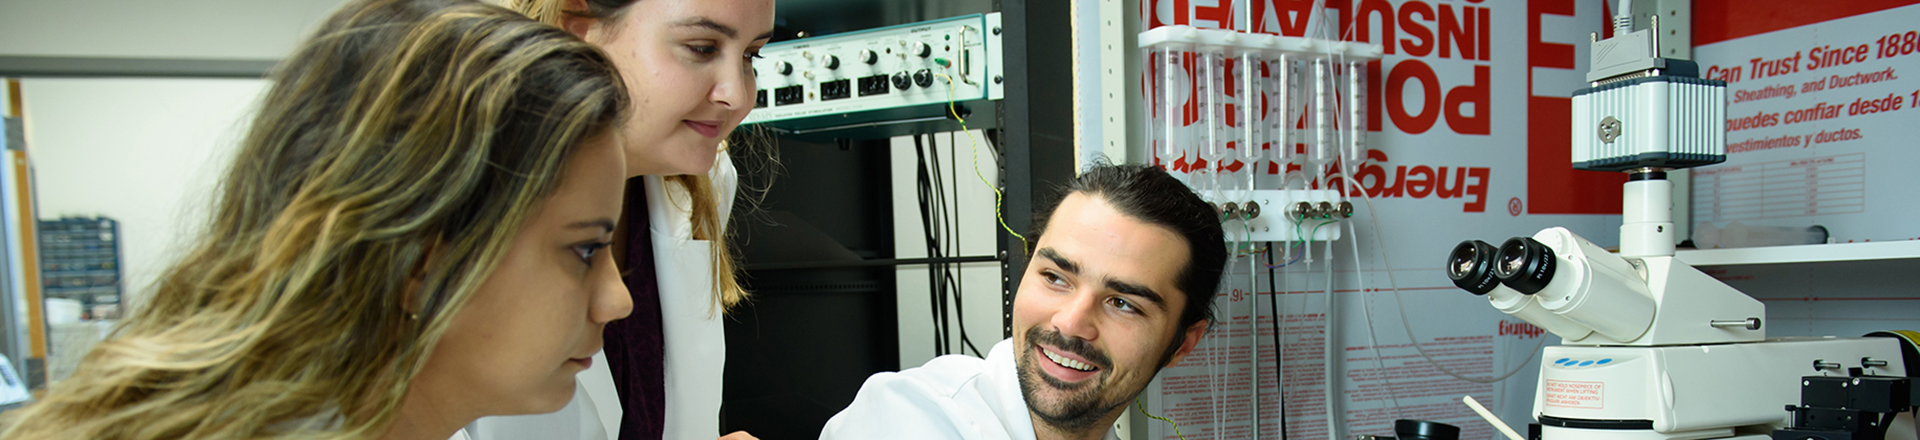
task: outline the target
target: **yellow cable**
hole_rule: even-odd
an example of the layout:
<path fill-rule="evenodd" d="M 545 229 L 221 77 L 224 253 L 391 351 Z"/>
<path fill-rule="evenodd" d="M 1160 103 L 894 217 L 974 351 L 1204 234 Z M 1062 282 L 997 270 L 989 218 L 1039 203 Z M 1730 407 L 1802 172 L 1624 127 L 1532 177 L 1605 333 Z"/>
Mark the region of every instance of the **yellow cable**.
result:
<path fill-rule="evenodd" d="M 954 84 L 953 78 L 945 74 L 936 72 L 934 75 L 947 81 L 948 100 L 947 105 L 949 112 L 960 124 L 963 132 L 969 137 L 972 154 L 973 167 L 977 177 L 996 194 L 995 214 L 997 220 L 1006 232 L 1022 241 L 1022 256 L 1028 251 L 1030 246 L 1025 237 L 1021 234 L 1012 230 L 1005 222 L 1002 210 L 1003 195 L 997 187 L 986 180 L 978 165 L 977 146 L 978 142 L 967 128 L 965 120 L 958 115 L 955 109 Z"/>
<path fill-rule="evenodd" d="M 1147 412 L 1142 402 L 1138 396 L 1136 396 L 1136 404 L 1140 412 L 1147 417 L 1165 422 L 1171 425 L 1178 438 L 1185 440 L 1184 435 L 1180 433 L 1177 423 L 1167 418 L 1157 416 Z"/>

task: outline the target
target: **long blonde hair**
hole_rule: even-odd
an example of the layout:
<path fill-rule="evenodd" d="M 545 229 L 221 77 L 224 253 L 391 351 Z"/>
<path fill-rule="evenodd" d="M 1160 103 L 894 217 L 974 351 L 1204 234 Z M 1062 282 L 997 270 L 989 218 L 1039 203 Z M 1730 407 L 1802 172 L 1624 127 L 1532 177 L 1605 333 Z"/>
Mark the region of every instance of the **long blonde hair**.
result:
<path fill-rule="evenodd" d="M 733 237 L 726 220 L 719 213 L 719 204 L 735 202 L 731 200 L 719 200 L 712 179 L 706 174 L 664 176 L 663 181 L 679 185 L 690 194 L 691 239 L 708 240 L 712 243 L 713 299 L 723 310 L 728 310 L 748 298 L 748 293 L 738 280 L 737 262 L 730 242 Z M 508 0 L 508 6 L 538 21 L 559 27 L 567 16 L 583 17 L 610 22 L 618 20 L 625 8 L 639 0 L 590 0 L 584 2 L 588 9 L 580 11 L 565 10 L 565 0 Z M 722 142 L 721 149 L 728 149 L 728 143 Z M 633 233 L 647 233 L 643 230 Z"/>
<path fill-rule="evenodd" d="M 355 0 L 336 12 L 271 75 L 273 84 L 221 188 L 206 232 L 156 286 L 149 302 L 85 357 L 72 377 L 53 386 L 44 399 L 10 415 L 5 439 L 244 439 L 267 438 L 366 439 L 385 434 L 411 381 L 457 312 L 496 266 L 533 211 L 554 190 L 573 147 L 620 123 L 629 98 L 611 63 L 599 50 L 558 29 L 502 8 L 460 0 Z"/>

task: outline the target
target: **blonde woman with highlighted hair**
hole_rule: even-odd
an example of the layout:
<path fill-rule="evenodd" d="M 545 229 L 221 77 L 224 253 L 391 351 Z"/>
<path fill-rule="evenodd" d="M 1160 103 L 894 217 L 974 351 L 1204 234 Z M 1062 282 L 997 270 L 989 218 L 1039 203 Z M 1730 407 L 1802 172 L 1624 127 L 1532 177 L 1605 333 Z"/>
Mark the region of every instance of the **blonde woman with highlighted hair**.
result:
<path fill-rule="evenodd" d="M 604 326 L 627 315 L 632 307 L 608 248 L 620 208 L 625 160 L 611 133 L 624 120 L 629 98 L 612 64 L 601 51 L 556 28 L 502 8 L 458 0 L 355 0 L 347 3 L 273 72 L 273 83 L 217 195 L 207 230 L 155 286 L 148 302 L 87 355 L 72 377 L 53 386 L 43 399 L 8 415 L 3 439 L 344 439 L 441 440 L 482 416 L 556 411 L 573 397 L 576 373 L 592 366 Z"/>
<path fill-rule="evenodd" d="M 738 179 L 725 141 L 754 108 L 756 86 L 750 60 L 772 39 L 775 0 L 497 0 L 542 22 L 559 26 L 606 51 L 620 70 L 637 106 L 619 132 L 631 178 L 617 248 L 635 304 L 633 317 L 607 327 L 606 369 L 583 373 L 584 392 L 565 410 L 546 416 L 483 420 L 471 429 L 478 440 L 514 440 L 528 438 L 636 440 L 713 438 L 718 435 L 726 348 L 721 314 L 747 296 L 735 277 L 735 261 L 726 242 L 728 213 L 734 202 Z M 737 432 L 728 439 L 752 438 Z"/>

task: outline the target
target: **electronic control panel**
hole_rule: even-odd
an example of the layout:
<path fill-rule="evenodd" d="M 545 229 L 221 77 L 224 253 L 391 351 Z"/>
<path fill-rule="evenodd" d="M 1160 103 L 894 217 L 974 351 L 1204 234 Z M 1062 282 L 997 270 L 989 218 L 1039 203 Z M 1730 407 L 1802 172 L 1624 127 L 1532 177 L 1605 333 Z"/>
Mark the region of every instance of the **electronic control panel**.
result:
<path fill-rule="evenodd" d="M 912 107 L 944 113 L 949 99 L 958 102 L 1001 98 L 1003 81 L 999 25 L 1000 13 L 973 15 L 768 44 L 753 63 L 757 84 L 755 108 L 745 120 L 746 124 L 768 123 Z M 820 121 L 828 125 L 837 121 Z"/>

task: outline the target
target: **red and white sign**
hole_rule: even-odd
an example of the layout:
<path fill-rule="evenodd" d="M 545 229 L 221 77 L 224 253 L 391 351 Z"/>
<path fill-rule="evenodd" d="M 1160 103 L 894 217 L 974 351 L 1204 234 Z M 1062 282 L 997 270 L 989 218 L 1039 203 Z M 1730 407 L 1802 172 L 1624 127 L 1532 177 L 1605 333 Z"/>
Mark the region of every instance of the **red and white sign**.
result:
<path fill-rule="evenodd" d="M 1695 1 L 1695 54 L 1705 77 L 1728 82 L 1727 163 L 1696 170 L 1693 213 L 1696 221 L 1781 226 L 1824 226 L 1837 242 L 1920 239 L 1920 205 L 1906 189 L 1920 186 L 1920 175 L 1911 171 L 1920 161 L 1920 150 L 1910 147 L 1920 136 L 1920 111 L 1914 107 L 1920 96 L 1920 0 L 1880 0 L 1816 3 L 1782 0 L 1748 1 Z"/>

